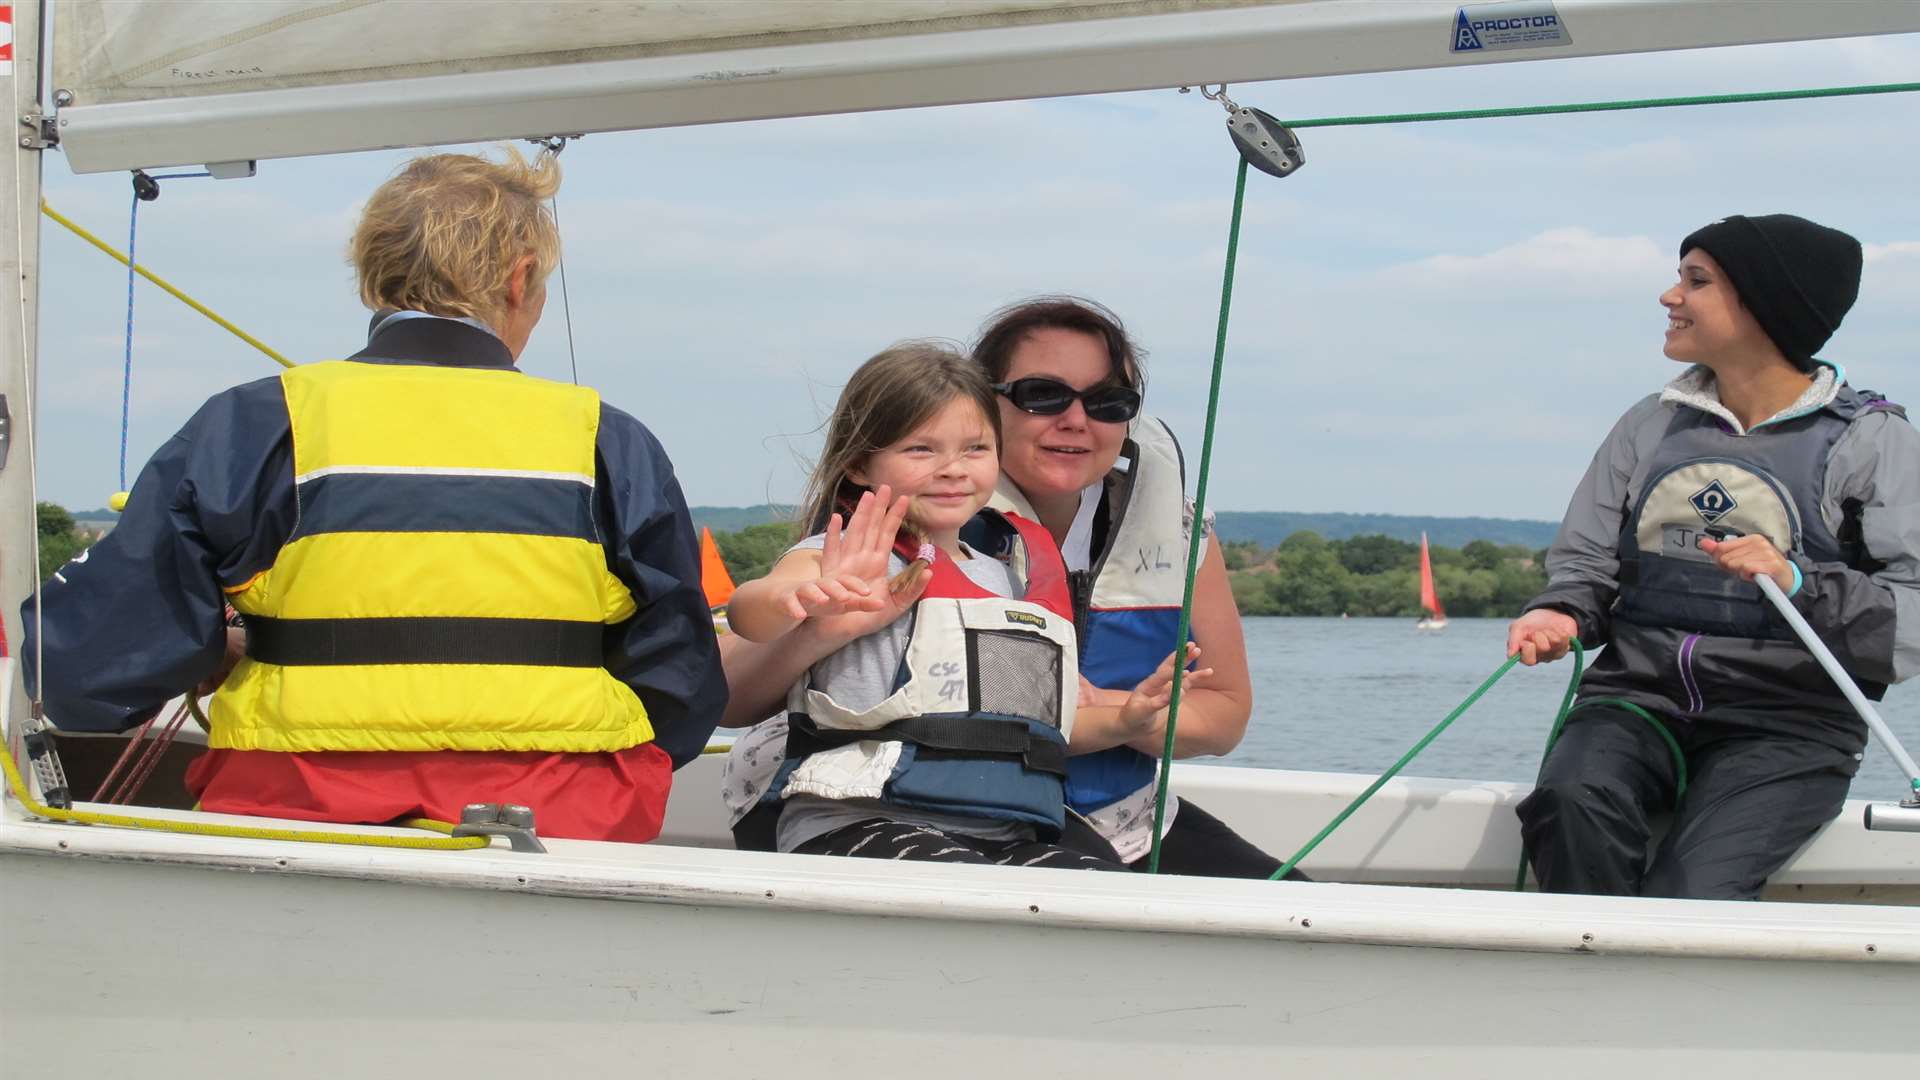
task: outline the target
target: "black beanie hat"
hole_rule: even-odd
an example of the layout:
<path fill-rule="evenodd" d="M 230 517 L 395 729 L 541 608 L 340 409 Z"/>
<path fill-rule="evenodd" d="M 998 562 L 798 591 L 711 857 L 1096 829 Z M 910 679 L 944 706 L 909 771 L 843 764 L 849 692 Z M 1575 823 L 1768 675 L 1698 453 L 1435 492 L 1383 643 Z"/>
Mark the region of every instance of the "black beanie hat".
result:
<path fill-rule="evenodd" d="M 1680 243 L 1680 256 L 1697 247 L 1707 252 L 1721 267 L 1761 327 L 1790 361 L 1803 370 L 1811 370 L 1814 354 L 1827 342 L 1857 298 L 1862 266 L 1862 245 L 1851 235 L 1793 215 L 1777 214 L 1754 217 L 1733 215 L 1695 231 Z"/>

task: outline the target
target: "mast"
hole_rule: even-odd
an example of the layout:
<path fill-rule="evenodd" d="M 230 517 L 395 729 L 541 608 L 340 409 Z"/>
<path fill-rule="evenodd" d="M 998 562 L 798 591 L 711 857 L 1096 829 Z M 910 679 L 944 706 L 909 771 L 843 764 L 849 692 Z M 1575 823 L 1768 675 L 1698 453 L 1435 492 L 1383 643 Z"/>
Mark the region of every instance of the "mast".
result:
<path fill-rule="evenodd" d="M 36 369 L 39 280 L 39 208 L 43 142 L 37 118 L 44 113 L 40 97 L 42 12 L 38 3 L 0 4 L 0 11 L 10 15 L 12 32 L 11 59 L 1 63 L 0 80 L 17 120 L 8 165 L 0 170 L 0 215 L 6 215 L 0 234 L 0 305 L 0 396 L 5 402 L 6 429 L 0 457 L 0 609 L 9 655 L 18 656 L 24 639 L 19 606 L 37 582 L 37 516 L 35 508 L 33 403 L 30 394 Z M 23 680 L 12 680 L 6 688 L 15 717 L 28 716 Z"/>

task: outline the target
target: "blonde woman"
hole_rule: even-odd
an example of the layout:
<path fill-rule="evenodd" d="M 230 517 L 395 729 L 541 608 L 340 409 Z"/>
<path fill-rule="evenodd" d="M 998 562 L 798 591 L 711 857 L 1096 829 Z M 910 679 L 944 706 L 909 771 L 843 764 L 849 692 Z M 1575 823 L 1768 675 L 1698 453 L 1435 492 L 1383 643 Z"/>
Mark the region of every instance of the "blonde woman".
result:
<path fill-rule="evenodd" d="M 560 239 L 545 202 L 561 181 L 551 156 L 528 163 L 510 151 L 505 161 L 440 154 L 413 160 L 369 199 L 349 247 L 362 301 L 377 313 L 366 347 L 346 360 L 309 364 L 216 395 L 145 465 L 115 532 L 44 588 L 44 672 L 32 671 L 54 720 L 69 731 L 124 732 L 219 668 L 227 603 L 247 624 L 247 653 L 213 697 L 209 751 L 188 773 L 188 786 L 208 811 L 339 822 L 380 822 L 417 815 L 452 820 L 469 801 L 530 804 L 543 835 L 640 842 L 658 834 L 674 766 L 696 756 L 725 705 L 725 687 L 699 578 L 693 529 L 666 454 L 646 428 L 587 389 L 531 378 L 513 366 L 540 319 Z"/>

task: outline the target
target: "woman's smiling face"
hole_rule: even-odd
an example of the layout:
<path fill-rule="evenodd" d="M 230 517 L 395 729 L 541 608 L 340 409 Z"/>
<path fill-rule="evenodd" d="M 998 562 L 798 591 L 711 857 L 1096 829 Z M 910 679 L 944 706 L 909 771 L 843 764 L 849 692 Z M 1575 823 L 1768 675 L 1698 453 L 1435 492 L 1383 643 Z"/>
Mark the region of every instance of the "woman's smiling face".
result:
<path fill-rule="evenodd" d="M 1663 350 L 1671 360 L 1711 365 L 1721 358 L 1771 347 L 1771 342 L 1720 266 L 1703 248 L 1692 248 L 1681 258 L 1678 281 L 1660 296 L 1659 301 L 1669 314 Z"/>
<path fill-rule="evenodd" d="M 1114 466 L 1126 435 L 1128 424 L 1091 421 L 1077 399 L 1061 414 L 1046 416 L 1023 412 L 1002 396 L 1000 402 L 1003 433 L 1002 470 L 1032 500 L 1058 499 L 1100 481 Z M 1097 336 L 1073 330 L 1048 327 L 1031 331 L 1012 350 L 1003 383 L 1035 376 L 1054 379 L 1080 391 L 1113 380 L 1117 377 L 1104 343 Z"/>

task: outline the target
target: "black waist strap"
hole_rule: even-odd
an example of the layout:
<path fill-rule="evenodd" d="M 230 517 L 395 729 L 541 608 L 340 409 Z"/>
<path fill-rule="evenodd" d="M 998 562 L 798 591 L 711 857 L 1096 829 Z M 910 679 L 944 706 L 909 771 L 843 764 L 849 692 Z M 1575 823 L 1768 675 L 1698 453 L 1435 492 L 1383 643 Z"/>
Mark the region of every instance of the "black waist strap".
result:
<path fill-rule="evenodd" d="M 965 755 L 1007 756 L 1020 758 L 1028 769 L 1065 777 L 1067 768 L 1066 747 L 1060 742 L 1035 736 L 1025 721 L 967 717 L 922 717 L 903 719 L 876 730 L 821 729 L 806 714 L 794 713 L 789 716 L 787 757 L 795 758 L 865 740 L 902 741 L 933 751 Z"/>
<path fill-rule="evenodd" d="M 420 664 L 477 664 L 564 667 L 599 667 L 604 665 L 603 625 L 596 622 L 532 619 L 431 617 L 332 619 L 282 619 L 247 615 L 247 655 L 256 661 L 285 666 Z"/>

